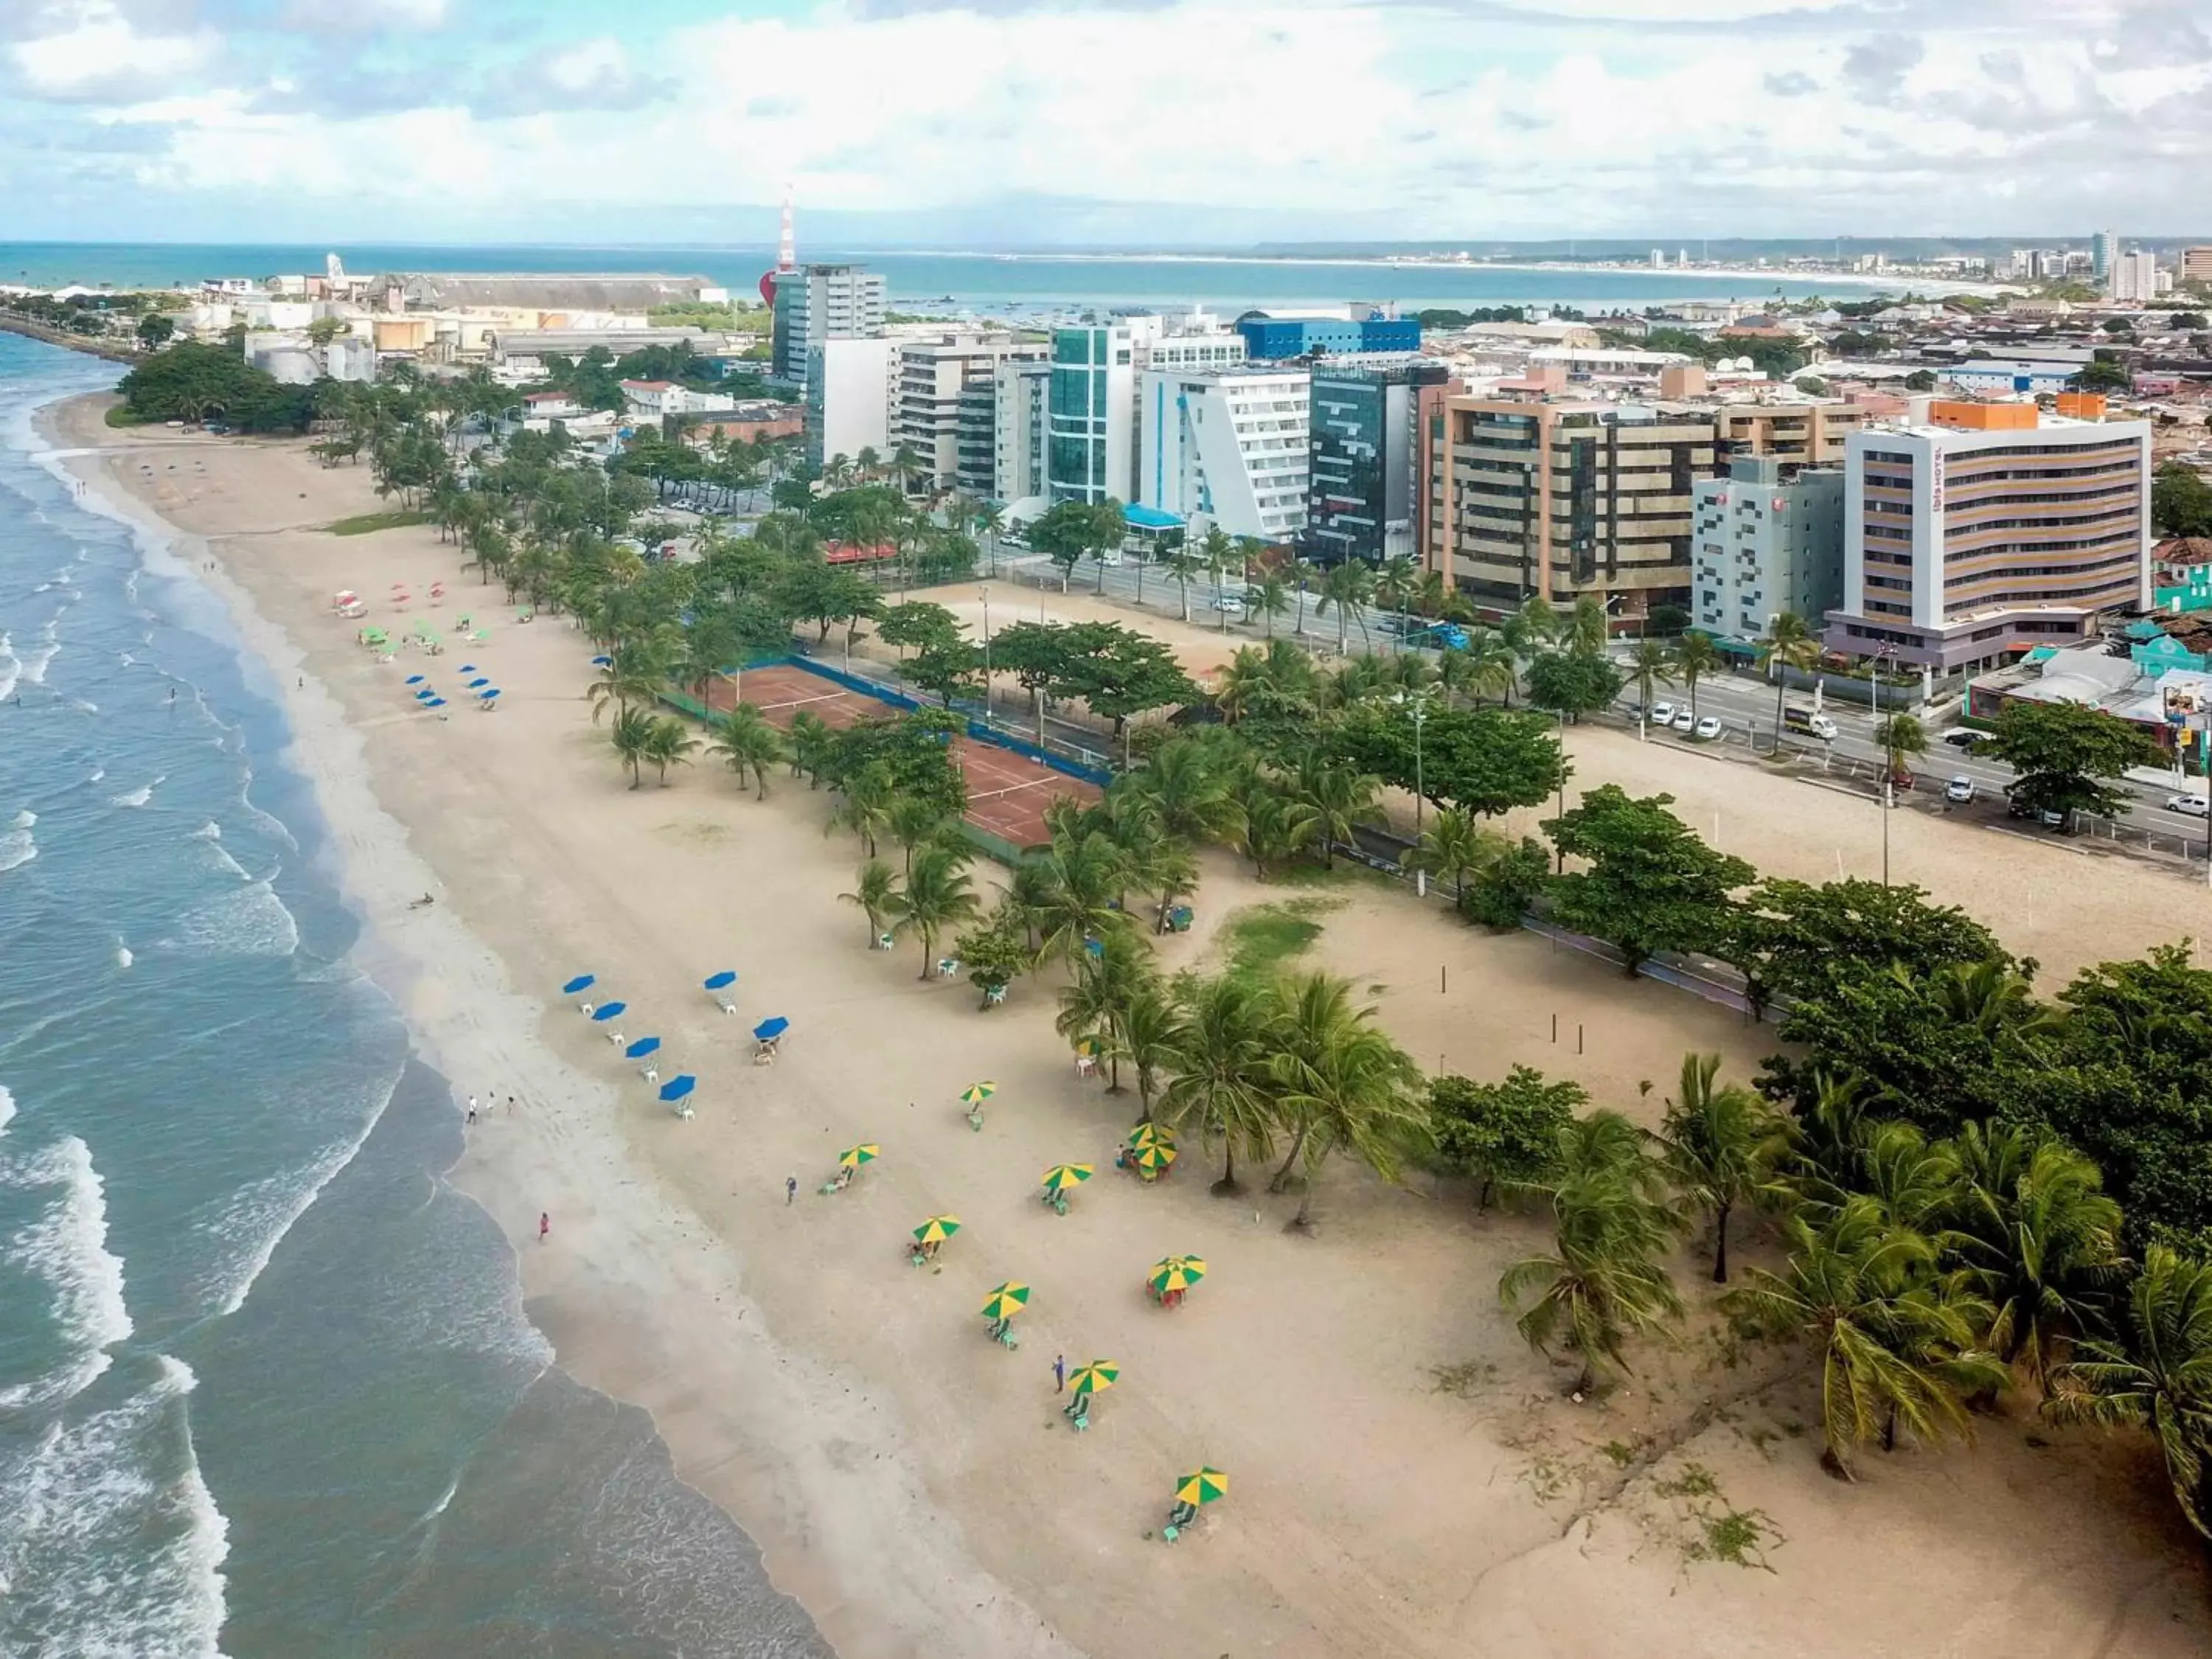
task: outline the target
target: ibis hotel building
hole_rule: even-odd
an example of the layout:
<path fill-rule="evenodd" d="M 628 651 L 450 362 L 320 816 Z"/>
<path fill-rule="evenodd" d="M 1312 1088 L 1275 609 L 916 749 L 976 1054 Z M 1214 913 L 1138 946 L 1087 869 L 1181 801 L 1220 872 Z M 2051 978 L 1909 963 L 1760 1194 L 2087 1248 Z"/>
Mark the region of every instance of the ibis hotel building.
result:
<path fill-rule="evenodd" d="M 2033 403 L 1932 402 L 1926 424 L 1852 434 L 1847 441 L 1844 485 L 1844 580 L 1842 608 L 1827 613 L 1826 645 L 1859 659 L 1881 654 L 1939 675 L 1991 670 L 2040 645 L 2061 645 L 2093 635 L 2100 614 L 2149 605 L 2151 434 L 2147 421 L 2104 420 L 2102 399 L 2067 394 L 2057 414 L 2041 413 Z"/>

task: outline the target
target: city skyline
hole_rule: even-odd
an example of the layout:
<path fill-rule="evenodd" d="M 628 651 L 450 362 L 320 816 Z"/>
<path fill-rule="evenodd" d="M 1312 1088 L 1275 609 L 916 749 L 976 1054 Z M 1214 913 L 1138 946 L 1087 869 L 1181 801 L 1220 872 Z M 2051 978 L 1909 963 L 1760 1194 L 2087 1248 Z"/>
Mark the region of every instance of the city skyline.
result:
<path fill-rule="evenodd" d="M 1553 0 L 1548 4 L 1131 0 L 1130 3 L 864 0 L 844 5 L 635 0 L 611 32 L 600 9 L 546 0 L 35 0 L 0 19 L 0 208 L 22 237 L 247 240 L 330 237 L 598 241 L 769 240 L 787 179 L 817 240 L 1012 246 L 1422 241 L 1894 234 L 2046 239 L 2106 222 L 2152 239 L 2185 234 L 2191 169 L 2212 135 L 2212 33 L 2177 0 L 2100 0 L 2057 16 L 2020 0 L 1826 4 L 1787 0 Z"/>

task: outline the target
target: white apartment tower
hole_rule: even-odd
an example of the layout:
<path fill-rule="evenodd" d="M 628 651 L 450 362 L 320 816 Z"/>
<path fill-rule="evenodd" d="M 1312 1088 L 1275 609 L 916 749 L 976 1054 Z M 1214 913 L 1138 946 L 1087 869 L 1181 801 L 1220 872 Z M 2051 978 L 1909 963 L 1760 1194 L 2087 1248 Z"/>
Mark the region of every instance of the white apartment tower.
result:
<path fill-rule="evenodd" d="M 1191 369 L 1149 368 L 1139 376 L 1137 500 L 1142 505 L 1190 520 L 1209 520 L 1231 535 L 1279 543 L 1292 538 L 1306 523 L 1310 466 L 1310 374 L 1307 368 L 1232 367 Z"/>

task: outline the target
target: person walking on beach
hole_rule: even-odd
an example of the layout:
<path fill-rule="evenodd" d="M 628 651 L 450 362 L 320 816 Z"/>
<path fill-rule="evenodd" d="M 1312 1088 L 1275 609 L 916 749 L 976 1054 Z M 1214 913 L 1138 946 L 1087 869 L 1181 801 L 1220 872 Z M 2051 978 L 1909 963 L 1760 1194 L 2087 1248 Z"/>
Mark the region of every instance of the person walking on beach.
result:
<path fill-rule="evenodd" d="M 510 1094 L 506 1098 L 506 1103 L 507 1114 L 510 1118 L 514 1116 L 515 1112 L 515 1097 Z"/>
<path fill-rule="evenodd" d="M 1056 1355 L 1053 1365 L 1055 1382 L 1055 1395 L 1064 1391 L 1065 1376 L 1066 1370 L 1064 1355 Z"/>
<path fill-rule="evenodd" d="M 538 1238 L 541 1244 L 546 1241 L 550 1235 L 550 1213 L 541 1212 L 538 1225 Z"/>
<path fill-rule="evenodd" d="M 477 1104 L 472 1097 L 466 1113 L 466 1124 L 470 1127 L 473 1127 L 477 1124 L 478 1114 Z"/>
<path fill-rule="evenodd" d="M 787 1206 L 794 1201 L 798 1184 L 795 1176 L 787 1176 Z"/>

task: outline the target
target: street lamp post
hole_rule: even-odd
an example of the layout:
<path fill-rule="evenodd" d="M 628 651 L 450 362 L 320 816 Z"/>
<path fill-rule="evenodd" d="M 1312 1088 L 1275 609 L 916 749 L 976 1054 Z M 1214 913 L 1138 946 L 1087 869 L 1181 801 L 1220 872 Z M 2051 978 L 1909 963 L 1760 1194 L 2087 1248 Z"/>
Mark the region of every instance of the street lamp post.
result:
<path fill-rule="evenodd" d="M 1893 806 L 1894 769 L 1894 746 L 1887 739 L 1881 723 L 1880 697 L 1883 659 L 1895 656 L 1895 647 L 1883 644 L 1875 650 L 1871 679 L 1872 703 L 1875 722 L 1875 735 L 1882 748 L 1881 836 L 1881 880 L 1885 888 L 1890 884 L 1889 817 Z"/>
<path fill-rule="evenodd" d="M 992 683 L 990 667 L 990 647 L 991 635 L 989 610 L 989 591 L 987 586 L 978 590 L 982 609 L 982 685 L 986 721 L 989 721 L 993 710 Z"/>
<path fill-rule="evenodd" d="M 1564 817 L 1565 809 L 1564 790 L 1566 770 L 1564 762 L 1564 750 L 1566 722 L 1564 710 L 1559 710 L 1557 714 L 1562 756 L 1562 762 L 1558 788 L 1557 814 L 1560 817 Z M 1564 848 L 1559 845 L 1555 836 L 1555 874 L 1564 873 Z"/>
<path fill-rule="evenodd" d="M 1395 701 L 1407 708 L 1413 727 L 1416 769 L 1416 836 L 1417 841 L 1422 832 L 1425 806 L 1425 780 L 1423 759 L 1423 730 L 1429 710 L 1427 692 L 1424 690 L 1410 693 L 1400 691 Z"/>

